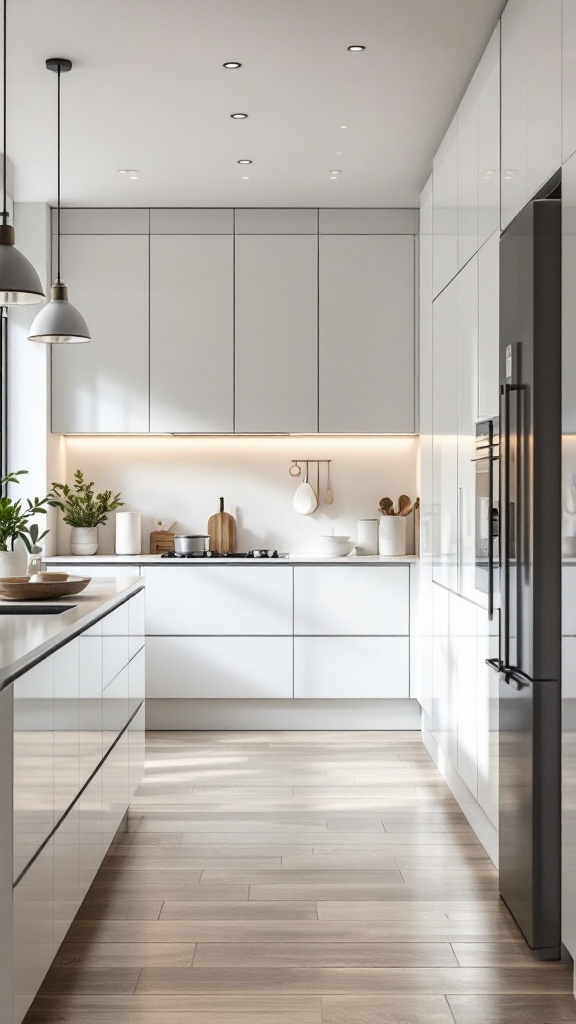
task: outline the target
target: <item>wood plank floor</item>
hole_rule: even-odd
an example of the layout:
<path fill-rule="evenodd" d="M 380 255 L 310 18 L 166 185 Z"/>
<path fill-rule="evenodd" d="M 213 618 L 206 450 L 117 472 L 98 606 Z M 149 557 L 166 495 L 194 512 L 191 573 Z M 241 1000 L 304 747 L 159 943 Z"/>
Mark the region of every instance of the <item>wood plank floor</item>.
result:
<path fill-rule="evenodd" d="M 146 776 L 133 801 L 128 827 L 110 851 L 27 1018 L 26 1024 L 440 1024 L 555 1024 L 576 1021 L 571 967 L 535 961 L 498 895 L 497 874 L 440 777 L 416 733 L 149 733 Z"/>

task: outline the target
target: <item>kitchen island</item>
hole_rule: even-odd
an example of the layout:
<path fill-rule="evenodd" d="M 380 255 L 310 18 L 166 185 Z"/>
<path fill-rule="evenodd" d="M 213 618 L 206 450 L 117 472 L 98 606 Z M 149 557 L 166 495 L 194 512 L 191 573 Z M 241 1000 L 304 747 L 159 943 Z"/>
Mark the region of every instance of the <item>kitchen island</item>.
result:
<path fill-rule="evenodd" d="M 36 993 L 126 813 L 131 798 L 144 772 L 144 657 L 145 629 L 144 588 L 142 578 L 133 575 L 92 582 L 82 594 L 46 604 L 46 610 L 36 615 L 27 603 L 19 602 L 19 614 L 2 613 L 12 602 L 0 602 L 0 811 L 4 825 L 0 854 L 0 986 L 3 1007 L 0 1019 L 19 1024 Z"/>

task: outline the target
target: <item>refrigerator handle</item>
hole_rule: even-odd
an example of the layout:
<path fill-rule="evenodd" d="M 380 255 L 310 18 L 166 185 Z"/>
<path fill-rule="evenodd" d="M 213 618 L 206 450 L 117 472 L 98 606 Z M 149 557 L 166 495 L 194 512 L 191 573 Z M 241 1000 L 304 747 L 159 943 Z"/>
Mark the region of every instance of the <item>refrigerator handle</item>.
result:
<path fill-rule="evenodd" d="M 493 521 L 494 499 L 494 465 L 497 460 L 491 455 L 489 461 L 489 510 L 488 533 L 488 619 L 493 621 L 494 613 L 494 580 L 495 576 L 494 555 L 494 525 Z"/>
<path fill-rule="evenodd" d="M 500 545 L 500 559 L 503 581 L 503 616 L 501 616 L 501 657 L 504 665 L 509 665 L 510 647 L 510 576 L 509 565 L 510 543 L 510 392 L 513 388 L 507 384 L 503 384 L 500 391 L 503 410 L 504 433 L 503 437 L 504 447 L 504 458 L 500 460 L 501 471 L 504 484 L 500 520 L 502 525 L 502 509 L 504 517 L 504 528 L 502 541 Z"/>

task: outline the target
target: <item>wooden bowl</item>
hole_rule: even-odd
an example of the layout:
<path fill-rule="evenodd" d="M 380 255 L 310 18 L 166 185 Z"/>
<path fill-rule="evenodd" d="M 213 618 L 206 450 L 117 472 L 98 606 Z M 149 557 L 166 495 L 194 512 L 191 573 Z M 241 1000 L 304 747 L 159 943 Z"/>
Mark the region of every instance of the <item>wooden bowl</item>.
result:
<path fill-rule="evenodd" d="M 45 582 L 31 583 L 28 577 L 8 577 L 0 578 L 0 599 L 14 601 L 35 601 L 68 596 L 77 594 L 84 590 L 91 581 L 91 578 L 85 578 L 69 575 L 66 581 L 54 582 Z"/>
<path fill-rule="evenodd" d="M 43 571 L 35 574 L 30 578 L 30 582 L 54 583 L 59 582 L 66 582 L 69 577 L 69 573 Z"/>

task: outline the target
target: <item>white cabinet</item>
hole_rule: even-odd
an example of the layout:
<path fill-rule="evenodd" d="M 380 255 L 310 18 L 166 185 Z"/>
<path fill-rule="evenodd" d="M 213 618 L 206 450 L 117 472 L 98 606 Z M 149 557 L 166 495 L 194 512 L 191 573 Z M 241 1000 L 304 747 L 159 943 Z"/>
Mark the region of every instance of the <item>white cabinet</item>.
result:
<path fill-rule="evenodd" d="M 234 243 L 232 235 L 152 235 L 150 239 L 150 431 L 157 432 L 215 433 L 234 431 L 234 388 L 233 261 Z"/>
<path fill-rule="evenodd" d="M 216 566 L 211 564 L 202 566 L 167 566 L 146 568 L 146 617 L 147 635 L 292 635 L 292 570 L 291 566 L 263 565 L 240 566 L 236 565 Z"/>
<path fill-rule="evenodd" d="M 455 116 L 433 161 L 433 228 L 434 236 L 433 259 L 433 296 L 437 296 L 455 275 L 458 269 L 458 124 Z"/>
<path fill-rule="evenodd" d="M 433 691 L 431 725 L 432 732 L 438 745 L 454 767 L 457 768 L 457 679 L 450 633 L 450 594 L 444 587 L 433 585 L 433 621 L 432 666 Z"/>
<path fill-rule="evenodd" d="M 481 60 L 476 74 L 478 94 L 478 166 L 479 243 L 480 247 L 500 227 L 500 21 L 490 40 Z"/>
<path fill-rule="evenodd" d="M 562 358 L 562 426 L 563 434 L 576 434 L 576 346 L 573 341 L 576 336 L 576 291 L 574 284 L 576 277 L 576 153 L 563 165 L 562 196 L 562 227 L 563 237 L 562 260 L 562 335 L 563 339 Z M 572 440 L 564 442 L 566 456 L 573 444 Z M 574 471 L 571 460 L 565 463 L 565 469 Z"/>
<path fill-rule="evenodd" d="M 560 166 L 562 155 L 562 0 L 509 0 L 502 15 L 502 228 L 506 227 L 526 203 Z"/>
<path fill-rule="evenodd" d="M 293 695 L 293 642 L 291 637 L 238 636 L 204 637 L 171 636 L 167 637 L 150 637 L 147 642 L 147 696 L 153 698 L 270 699 L 290 699 Z"/>
<path fill-rule="evenodd" d="M 80 712 L 79 648 L 80 640 L 75 638 L 57 650 L 52 657 L 54 668 L 54 803 L 55 821 L 59 820 L 66 812 L 79 792 L 79 757 L 80 753 L 79 736 Z"/>
<path fill-rule="evenodd" d="M 149 305 L 148 301 L 149 243 L 147 235 L 65 234 L 61 239 L 63 276 L 69 288 L 70 298 L 85 318 L 93 340 L 88 344 L 54 346 L 52 353 L 52 431 L 62 433 L 118 433 L 147 432 L 149 428 Z"/>
<path fill-rule="evenodd" d="M 414 569 L 412 578 L 417 588 L 416 619 L 411 625 L 412 663 L 414 670 L 412 677 L 414 693 L 427 715 L 431 717 L 432 689 L 431 663 L 432 659 L 432 508 L 432 409 L 433 375 L 432 303 L 433 295 L 432 252 L 433 245 L 432 202 L 432 179 L 429 180 L 421 196 L 420 219 L 420 272 L 419 276 L 420 292 L 419 312 L 420 317 L 419 391 L 420 467 L 420 564 Z"/>
<path fill-rule="evenodd" d="M 13 975 L 14 996 L 13 1019 L 14 1024 L 20 1024 L 38 989 L 52 961 L 54 954 L 54 856 L 53 839 L 46 844 L 14 890 L 13 903 Z"/>
<path fill-rule="evenodd" d="M 456 592 L 458 583 L 458 354 L 458 281 L 454 281 L 434 300 L 433 317 L 433 519 L 432 528 L 433 564 L 433 579 Z"/>
<path fill-rule="evenodd" d="M 562 99 L 563 115 L 562 138 L 562 157 L 565 162 L 576 150 L 576 6 L 573 0 L 563 0 L 562 7 Z"/>
<path fill-rule="evenodd" d="M 49 657 L 15 680 L 13 687 L 13 840 L 14 846 L 13 863 L 15 881 L 51 832 L 55 823 L 54 810 L 54 659 Z"/>
<path fill-rule="evenodd" d="M 499 267 L 500 235 L 499 231 L 495 231 L 488 241 L 483 245 L 478 254 L 478 420 L 499 416 Z"/>
<path fill-rule="evenodd" d="M 309 433 L 318 431 L 317 395 L 318 391 L 318 287 L 318 240 L 316 235 L 254 235 L 236 235 L 235 246 L 235 429 L 238 433 Z"/>
<path fill-rule="evenodd" d="M 458 526 L 458 575 L 457 588 L 459 593 L 471 599 L 476 597 L 475 576 L 475 466 L 473 460 L 475 456 L 475 437 L 477 406 L 477 386 L 478 372 L 477 363 L 478 341 L 478 256 L 473 256 L 457 277 L 458 309 L 457 335 L 458 339 L 458 402 L 458 465 L 457 472 L 458 494 L 457 520 Z"/>
<path fill-rule="evenodd" d="M 319 430 L 324 433 L 414 433 L 414 240 L 412 235 L 342 235 L 321 235 L 319 257 Z"/>
<path fill-rule="evenodd" d="M 405 567 L 386 567 L 356 566 L 352 569 L 346 566 L 327 567 L 296 567 L 294 571 L 294 635 L 348 636 L 409 635 L 409 569 Z"/>
<path fill-rule="evenodd" d="M 451 593 L 449 603 L 450 625 L 450 670 L 455 680 L 457 732 L 457 770 L 473 796 L 477 797 L 478 706 L 477 685 L 478 660 L 477 655 L 477 610 L 473 604 Z"/>
<path fill-rule="evenodd" d="M 343 636 L 335 637 L 308 636 L 294 638 L 294 697 L 309 699 L 360 699 L 409 698 L 409 642 L 407 637 L 379 636 Z"/>
<path fill-rule="evenodd" d="M 457 213 L 458 269 L 462 268 L 477 251 L 479 230 L 479 177 L 478 173 L 479 161 L 479 126 L 478 79 L 474 76 L 459 107 L 457 117 L 457 194 L 458 198 Z"/>

